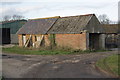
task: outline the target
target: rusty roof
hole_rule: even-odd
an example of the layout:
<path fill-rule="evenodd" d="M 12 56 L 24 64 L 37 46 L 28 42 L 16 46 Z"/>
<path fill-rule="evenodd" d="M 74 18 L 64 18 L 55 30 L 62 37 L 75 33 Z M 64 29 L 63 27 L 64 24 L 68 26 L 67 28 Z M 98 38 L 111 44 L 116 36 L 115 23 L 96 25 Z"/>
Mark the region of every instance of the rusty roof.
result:
<path fill-rule="evenodd" d="M 54 27 L 50 27 L 52 28 L 47 32 L 50 34 L 58 34 L 56 33 L 61 34 L 62 33 L 63 34 L 68 33 L 66 34 L 73 33 L 81 33 L 82 29 L 83 31 L 84 29 L 90 20 L 93 15 L 94 17 L 94 14 L 86 14 L 88 15 L 83 15 L 73 16 L 63 17 L 59 18 L 53 26 Z"/>
<path fill-rule="evenodd" d="M 104 31 L 104 33 L 118 33 L 118 24 L 102 24 L 101 26 L 103 27 Z"/>
<path fill-rule="evenodd" d="M 22 27 L 22 29 L 21 27 L 17 33 L 18 34 L 46 34 L 48 30 L 49 30 L 59 17 L 52 17 L 50 18 L 44 18 L 40 19 L 42 18 L 38 19 L 34 19 L 28 20 L 28 22 L 24 25 Z"/>

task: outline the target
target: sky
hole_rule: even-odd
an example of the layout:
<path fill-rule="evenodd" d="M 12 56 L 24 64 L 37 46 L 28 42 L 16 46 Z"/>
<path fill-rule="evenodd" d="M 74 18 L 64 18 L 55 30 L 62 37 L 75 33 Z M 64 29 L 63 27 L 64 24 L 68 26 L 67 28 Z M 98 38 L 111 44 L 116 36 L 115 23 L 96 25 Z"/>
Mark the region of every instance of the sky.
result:
<path fill-rule="evenodd" d="M 101 14 L 106 14 L 110 20 L 115 21 L 119 20 L 118 19 L 118 4 L 119 0 L 1 0 L 0 3 L 0 20 L 1 20 L 3 16 L 8 15 L 12 15 L 16 14 L 25 16 L 26 20 L 27 19 L 42 18 L 45 17 L 62 16 L 60 17 L 67 16 L 83 15 L 86 14 L 93 14 L 93 13 L 97 15 L 95 16 L 103 15 Z"/>

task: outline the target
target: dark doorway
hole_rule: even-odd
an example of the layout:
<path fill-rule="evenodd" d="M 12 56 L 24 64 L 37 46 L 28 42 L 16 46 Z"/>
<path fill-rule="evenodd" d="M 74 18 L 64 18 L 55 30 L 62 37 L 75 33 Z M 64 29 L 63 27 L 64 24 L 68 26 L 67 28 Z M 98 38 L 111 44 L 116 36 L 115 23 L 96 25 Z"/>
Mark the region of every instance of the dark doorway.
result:
<path fill-rule="evenodd" d="M 10 44 L 10 28 L 0 28 L 0 44 Z"/>
<path fill-rule="evenodd" d="M 89 48 L 93 50 L 95 49 L 95 50 L 99 49 L 99 38 L 100 34 L 94 33 L 90 33 L 89 36 Z"/>

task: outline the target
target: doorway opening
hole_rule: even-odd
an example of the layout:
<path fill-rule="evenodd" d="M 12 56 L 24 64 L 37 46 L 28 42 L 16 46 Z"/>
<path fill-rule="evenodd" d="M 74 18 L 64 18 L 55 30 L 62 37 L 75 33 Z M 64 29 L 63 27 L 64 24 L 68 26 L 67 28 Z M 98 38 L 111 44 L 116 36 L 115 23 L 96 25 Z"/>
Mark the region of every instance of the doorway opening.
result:
<path fill-rule="evenodd" d="M 89 46 L 90 50 L 98 50 L 100 48 L 99 45 L 100 47 L 99 42 L 99 38 L 100 34 L 96 33 L 90 33 L 89 36 Z"/>

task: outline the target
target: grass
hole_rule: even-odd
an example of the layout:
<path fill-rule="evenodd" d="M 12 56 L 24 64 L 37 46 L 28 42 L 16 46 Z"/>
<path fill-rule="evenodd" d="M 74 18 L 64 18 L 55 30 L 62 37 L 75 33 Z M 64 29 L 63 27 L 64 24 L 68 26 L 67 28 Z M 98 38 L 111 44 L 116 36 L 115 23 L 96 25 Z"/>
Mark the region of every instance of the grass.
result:
<path fill-rule="evenodd" d="M 118 61 L 118 57 L 120 57 L 120 55 L 116 54 L 117 55 L 113 55 L 103 59 L 99 60 L 96 64 L 96 66 L 100 67 L 102 69 L 115 75 L 120 76 L 120 72 L 118 68 L 118 67 L 120 64 Z"/>
<path fill-rule="evenodd" d="M 11 53 L 24 54 L 37 55 L 50 55 L 63 54 L 78 54 L 82 53 L 80 54 L 84 53 L 97 52 L 98 51 L 96 51 L 84 50 L 86 51 L 78 50 L 73 50 L 69 48 L 59 48 L 55 47 L 51 49 L 50 47 L 37 49 L 30 48 L 26 48 L 15 46 L 14 47 L 8 48 L 3 48 L 2 51 L 7 53 Z M 101 50 L 102 53 L 102 51 L 106 51 L 105 50 Z M 100 52 L 100 49 L 99 51 L 98 52 Z"/>
<path fill-rule="evenodd" d="M 29 54 L 33 55 L 31 54 L 38 55 L 49 55 L 62 54 L 70 54 L 71 52 L 72 51 L 59 50 L 43 50 L 45 49 L 41 50 L 37 49 L 25 48 L 15 46 L 10 48 L 5 48 L 1 49 L 3 50 L 3 52 L 11 53 L 24 54 Z"/>

